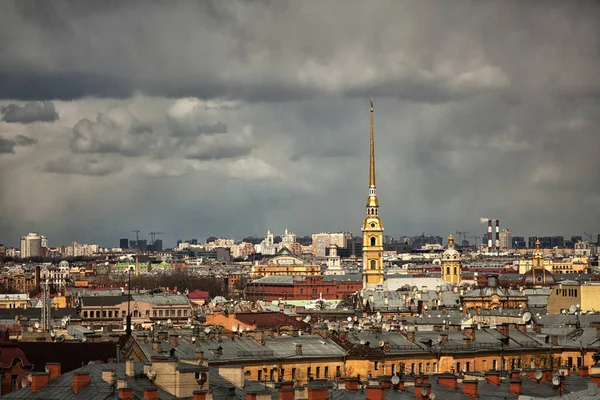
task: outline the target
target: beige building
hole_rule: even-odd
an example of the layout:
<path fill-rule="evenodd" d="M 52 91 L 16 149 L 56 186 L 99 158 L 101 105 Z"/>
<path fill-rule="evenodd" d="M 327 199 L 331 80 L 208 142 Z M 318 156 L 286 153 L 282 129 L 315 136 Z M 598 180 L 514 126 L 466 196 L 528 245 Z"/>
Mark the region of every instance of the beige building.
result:
<path fill-rule="evenodd" d="M 21 258 L 39 257 L 43 255 L 42 252 L 42 241 L 46 242 L 46 238 L 37 233 L 30 233 L 21 237 L 21 245 L 20 254 Z"/>
<path fill-rule="evenodd" d="M 550 314 L 559 314 L 564 310 L 570 310 L 573 305 L 578 311 L 585 312 L 591 312 L 600 311 L 600 282 L 594 281 L 579 282 L 573 281 L 564 281 L 554 286 L 547 303 L 547 312 Z"/>
<path fill-rule="evenodd" d="M 339 248 L 346 248 L 346 234 L 342 232 L 337 233 L 322 233 L 312 234 L 312 245 L 311 252 L 314 256 L 319 257 L 326 257 L 326 250 L 330 245 L 335 245 Z"/>
<path fill-rule="evenodd" d="M 268 276 L 302 276 L 317 275 L 321 274 L 321 267 L 317 265 L 311 264 L 306 262 L 302 259 L 292 254 L 287 248 L 283 247 L 276 256 L 252 266 L 252 278 L 258 278 Z"/>
<path fill-rule="evenodd" d="M 506 228 L 504 228 L 500 231 L 499 236 L 500 248 L 503 249 L 512 249 L 512 234 L 510 230 Z"/>

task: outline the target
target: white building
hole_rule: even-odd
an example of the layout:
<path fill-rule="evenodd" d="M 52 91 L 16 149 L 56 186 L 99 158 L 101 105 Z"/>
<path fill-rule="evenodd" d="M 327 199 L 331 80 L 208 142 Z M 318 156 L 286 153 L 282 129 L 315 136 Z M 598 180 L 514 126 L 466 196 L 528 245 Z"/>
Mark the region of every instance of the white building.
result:
<path fill-rule="evenodd" d="M 500 247 L 500 249 L 512 249 L 513 247 L 512 238 L 512 234 L 510 230 L 506 228 L 505 228 L 503 229 L 502 229 L 499 235 Z"/>
<path fill-rule="evenodd" d="M 37 233 L 30 233 L 21 237 L 21 250 L 20 254 L 21 258 L 38 257 L 42 257 L 42 240 L 47 244 L 46 238 Z"/>

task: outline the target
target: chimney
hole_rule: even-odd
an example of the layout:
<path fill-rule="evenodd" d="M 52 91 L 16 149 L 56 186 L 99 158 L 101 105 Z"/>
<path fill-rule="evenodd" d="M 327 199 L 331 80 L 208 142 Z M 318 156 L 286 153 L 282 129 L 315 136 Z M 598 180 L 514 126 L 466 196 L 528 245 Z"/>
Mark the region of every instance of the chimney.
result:
<path fill-rule="evenodd" d="M 355 392 L 358 391 L 359 383 L 357 378 L 346 378 L 345 381 L 345 388 L 347 391 L 351 391 Z"/>
<path fill-rule="evenodd" d="M 499 227 L 499 221 L 497 218 L 495 222 L 496 224 L 496 239 L 495 244 L 498 249 L 500 248 L 500 244 Z"/>
<path fill-rule="evenodd" d="M 127 361 L 126 359 L 126 368 L 125 375 L 128 377 L 132 377 L 135 375 L 134 368 L 134 362 L 132 359 L 128 359 Z"/>
<path fill-rule="evenodd" d="M 144 395 L 143 399 L 146 400 L 158 400 L 158 389 L 156 388 L 148 388 L 144 390 Z"/>
<path fill-rule="evenodd" d="M 453 374 L 446 374 L 438 376 L 438 384 L 445 386 L 454 390 L 458 389 L 458 383 L 457 378 L 458 377 Z"/>
<path fill-rule="evenodd" d="M 589 367 L 587 366 L 581 366 L 583 367 L 579 367 L 578 372 L 580 376 L 589 376 Z"/>
<path fill-rule="evenodd" d="M 510 393 L 517 395 L 521 395 L 522 393 L 522 383 L 521 379 L 514 379 L 514 378 L 510 380 Z"/>
<path fill-rule="evenodd" d="M 414 343 L 415 339 L 415 333 L 414 331 L 410 331 L 406 333 L 407 337 L 407 340 Z"/>
<path fill-rule="evenodd" d="M 498 324 L 496 328 L 499 333 L 500 333 L 504 336 L 509 337 L 509 326 L 506 324 L 500 324 L 499 326 Z"/>
<path fill-rule="evenodd" d="M 598 395 L 598 387 L 593 383 L 588 383 L 588 388 L 587 393 L 589 397 L 593 398 Z"/>
<path fill-rule="evenodd" d="M 41 372 L 35 372 L 31 373 L 32 380 L 31 385 L 31 393 L 35 393 L 48 383 L 49 379 L 49 373 Z"/>
<path fill-rule="evenodd" d="M 440 334 L 439 338 L 440 343 L 444 344 L 448 342 L 448 334 L 442 333 L 443 334 Z"/>
<path fill-rule="evenodd" d="M 115 380 L 116 373 L 115 372 L 113 369 L 104 369 L 106 370 L 102 370 L 102 380 L 108 384 L 110 385 L 114 384 Z"/>
<path fill-rule="evenodd" d="M 384 387 L 380 386 L 369 386 L 367 387 L 366 396 L 366 400 L 384 400 L 385 398 L 385 391 Z"/>
<path fill-rule="evenodd" d="M 171 335 L 169 335 L 169 339 L 170 343 L 173 347 L 177 347 L 178 345 L 178 336 L 173 334 Z"/>
<path fill-rule="evenodd" d="M 592 374 L 591 376 L 590 374 L 591 380 L 591 382 L 596 384 L 599 388 L 600 386 L 600 374 Z"/>
<path fill-rule="evenodd" d="M 476 380 L 463 380 L 463 394 L 464 394 L 473 398 L 478 398 L 478 381 Z"/>
<path fill-rule="evenodd" d="M 133 388 L 122 388 L 118 390 L 118 392 L 119 400 L 134 400 L 133 395 Z"/>
<path fill-rule="evenodd" d="M 72 389 L 74 393 L 78 393 L 81 390 L 90 382 L 90 378 L 89 373 L 80 372 L 78 373 L 73 374 Z"/>
<path fill-rule="evenodd" d="M 490 219 L 488 219 L 488 248 L 491 248 L 492 246 L 492 220 Z"/>
<path fill-rule="evenodd" d="M 162 349 L 161 346 L 161 342 L 157 340 L 153 340 L 152 343 L 152 348 L 154 352 L 159 353 L 160 353 Z"/>
<path fill-rule="evenodd" d="M 428 291 L 428 290 L 427 286 L 422 286 L 422 293 L 427 293 Z"/>
<path fill-rule="evenodd" d="M 282 388 L 278 389 L 278 400 L 294 400 L 294 389 L 292 388 Z"/>
<path fill-rule="evenodd" d="M 475 327 L 473 326 L 469 326 L 471 327 L 465 327 L 463 332 L 466 337 L 473 341 L 475 340 Z"/>
<path fill-rule="evenodd" d="M 193 400 L 206 400 L 207 390 L 196 390 L 194 391 L 193 392 Z"/>
<path fill-rule="evenodd" d="M 127 386 L 127 381 L 124 379 L 118 379 L 117 382 L 117 389 L 126 388 Z"/>
<path fill-rule="evenodd" d="M 510 374 L 510 378 L 513 379 L 521 379 L 521 371 L 519 370 L 512 370 Z"/>
<path fill-rule="evenodd" d="M 320 386 L 320 387 L 314 387 L 309 386 L 307 391 L 308 395 L 307 399 L 310 400 L 328 400 L 329 396 L 328 390 L 327 387 Z"/>
<path fill-rule="evenodd" d="M 494 385 L 499 386 L 500 384 L 500 371 L 490 370 L 485 373 L 485 377 L 487 382 Z"/>
<path fill-rule="evenodd" d="M 404 391 L 405 389 L 405 382 L 401 377 L 397 385 L 395 385 L 395 389 L 399 391 Z"/>
<path fill-rule="evenodd" d="M 49 373 L 49 379 L 52 379 L 60 376 L 61 374 L 61 365 L 60 363 L 52 362 L 48 362 L 47 364 L 46 362 L 46 367 Z"/>
<path fill-rule="evenodd" d="M 224 378 L 235 386 L 242 389 L 244 388 L 244 381 L 245 383 L 243 366 L 237 365 L 231 366 L 218 366 L 218 374 Z"/>
<path fill-rule="evenodd" d="M 301 355 L 303 354 L 302 349 L 302 344 L 298 344 L 297 342 L 295 349 L 296 356 L 297 355 Z"/>
<path fill-rule="evenodd" d="M 527 328 L 526 324 L 517 324 L 516 327 L 517 330 L 521 333 L 526 335 L 527 333 Z"/>

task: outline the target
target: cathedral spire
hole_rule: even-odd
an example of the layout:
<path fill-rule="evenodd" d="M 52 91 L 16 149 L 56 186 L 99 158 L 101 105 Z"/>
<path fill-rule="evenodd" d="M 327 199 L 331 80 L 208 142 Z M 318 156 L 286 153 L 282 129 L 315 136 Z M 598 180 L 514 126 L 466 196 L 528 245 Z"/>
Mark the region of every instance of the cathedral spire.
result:
<path fill-rule="evenodd" d="M 371 97 L 370 104 L 370 179 L 369 188 L 376 188 L 375 171 L 375 166 L 374 143 L 374 107 L 373 100 Z"/>

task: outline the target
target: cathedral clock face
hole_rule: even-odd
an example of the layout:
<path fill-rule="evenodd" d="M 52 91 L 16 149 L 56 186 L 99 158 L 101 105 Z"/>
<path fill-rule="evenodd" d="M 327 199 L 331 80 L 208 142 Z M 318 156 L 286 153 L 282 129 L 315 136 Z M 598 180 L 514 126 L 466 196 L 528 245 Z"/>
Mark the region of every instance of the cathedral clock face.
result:
<path fill-rule="evenodd" d="M 373 221 L 370 225 L 371 228 L 375 228 L 376 226 L 376 225 Z"/>

